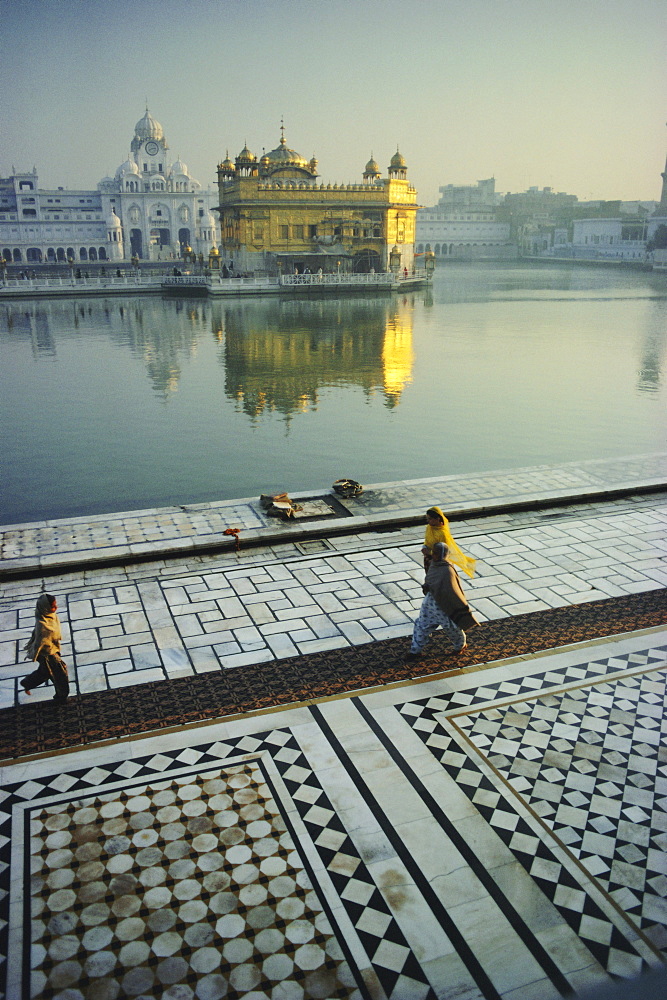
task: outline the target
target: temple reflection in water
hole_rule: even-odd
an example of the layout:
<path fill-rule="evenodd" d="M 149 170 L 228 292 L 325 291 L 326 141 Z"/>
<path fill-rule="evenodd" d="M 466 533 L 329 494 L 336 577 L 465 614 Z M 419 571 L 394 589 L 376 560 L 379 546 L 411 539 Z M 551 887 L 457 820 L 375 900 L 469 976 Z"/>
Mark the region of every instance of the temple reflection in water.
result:
<path fill-rule="evenodd" d="M 225 391 L 249 416 L 256 418 L 266 412 L 278 412 L 286 416 L 316 408 L 321 390 L 346 385 L 360 386 L 368 396 L 379 390 L 384 393 L 386 406 L 397 406 L 404 386 L 411 381 L 413 361 L 412 328 L 414 300 L 406 297 L 399 300 L 277 301 L 262 304 L 238 302 L 231 306 L 213 306 L 213 328 L 219 338 L 224 329 L 224 349 L 221 356 L 225 369 Z"/>
<path fill-rule="evenodd" d="M 120 303 L 113 300 L 93 300 L 83 303 L 63 302 L 33 303 L 7 310 L 7 328 L 11 336 L 30 340 L 34 357 L 58 356 L 58 341 L 75 337 L 81 325 L 140 358 L 156 394 L 166 400 L 178 390 L 181 378 L 210 330 L 222 347 L 219 357 L 224 369 L 224 394 L 254 420 L 264 413 L 277 412 L 287 417 L 317 407 L 321 389 L 345 385 L 360 386 L 367 395 L 383 391 L 387 407 L 397 406 L 406 383 L 410 383 L 413 363 L 412 330 L 414 296 L 394 300 L 352 299 L 336 301 L 274 300 L 238 300 L 225 304 L 183 300 L 164 303 L 159 299 L 143 298 Z"/>

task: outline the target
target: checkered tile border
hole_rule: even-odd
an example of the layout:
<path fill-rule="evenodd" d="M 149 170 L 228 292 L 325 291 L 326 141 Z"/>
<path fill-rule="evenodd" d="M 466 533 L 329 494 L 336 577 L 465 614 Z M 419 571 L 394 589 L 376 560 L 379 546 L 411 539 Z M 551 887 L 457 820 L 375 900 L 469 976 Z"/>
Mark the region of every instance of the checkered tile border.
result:
<path fill-rule="evenodd" d="M 426 1000 L 435 1000 L 435 994 L 366 866 L 363 862 L 297 742 L 288 729 L 269 732 L 131 759 L 58 773 L 9 785 L 0 791 L 0 948 L 6 956 L 7 947 L 12 809 L 18 803 L 35 802 L 54 795 L 84 795 L 122 780 L 127 783 L 193 768 L 202 768 L 244 754 L 270 754 L 337 892 L 386 997 L 390 1000 L 401 1000 L 408 985 Z M 357 980 L 366 997 L 366 989 L 357 969 Z M 6 967 L 4 960 L 0 972 L 4 986 Z M 295 845 L 299 851 L 299 838 L 294 837 Z M 316 883 L 313 887 L 322 895 Z"/>

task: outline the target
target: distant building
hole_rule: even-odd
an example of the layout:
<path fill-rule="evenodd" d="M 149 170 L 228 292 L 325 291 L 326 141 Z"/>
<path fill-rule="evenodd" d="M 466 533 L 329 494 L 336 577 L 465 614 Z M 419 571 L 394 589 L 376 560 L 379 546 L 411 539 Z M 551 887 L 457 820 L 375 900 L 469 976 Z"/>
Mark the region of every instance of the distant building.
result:
<path fill-rule="evenodd" d="M 417 230 L 416 234 L 417 252 L 433 251 L 437 256 L 461 258 L 494 257 L 512 255 L 516 251 L 510 244 L 510 222 L 499 220 L 497 212 L 497 196 L 495 192 L 495 179 L 479 180 L 475 186 L 460 186 L 448 185 L 439 188 L 440 200 L 436 206 L 421 208 L 417 213 Z"/>
<path fill-rule="evenodd" d="M 66 262 L 68 258 L 75 261 L 118 260 L 123 258 L 122 229 L 118 217 L 109 209 L 107 218 L 99 191 L 80 190 L 43 190 L 39 188 L 37 170 L 27 173 L 13 173 L 9 178 L 0 178 L 0 253 L 8 264 L 35 264 L 43 262 Z"/>
<path fill-rule="evenodd" d="M 36 167 L 29 173 L 13 173 L 9 178 L 0 178 L 0 253 L 8 262 L 15 263 L 117 261 L 127 259 L 136 254 L 139 258 L 155 260 L 178 257 L 187 246 L 207 257 L 216 236 L 216 220 L 210 211 L 216 200 L 214 189 L 204 191 L 179 158 L 172 164 L 167 158 L 167 145 L 161 125 L 147 112 L 137 123 L 128 158 L 116 171 L 114 177 L 105 177 L 94 190 L 40 189 Z"/>
<path fill-rule="evenodd" d="M 590 257 L 599 259 L 642 260 L 646 257 L 647 217 L 631 217 L 627 215 L 605 218 L 574 219 L 571 243 L 572 257 Z"/>
<path fill-rule="evenodd" d="M 220 264 L 242 272 L 318 272 L 388 270 L 392 251 L 401 268 L 412 269 L 414 261 L 416 190 L 408 181 L 406 162 L 398 150 L 392 157 L 386 178 L 382 178 L 378 165 L 372 157 L 366 165 L 361 182 L 356 184 L 318 183 L 317 159 L 308 159 L 287 146 L 283 128 L 279 145 L 258 159 L 246 146 L 233 161 L 227 156 L 218 166 L 219 211 L 221 229 Z"/>

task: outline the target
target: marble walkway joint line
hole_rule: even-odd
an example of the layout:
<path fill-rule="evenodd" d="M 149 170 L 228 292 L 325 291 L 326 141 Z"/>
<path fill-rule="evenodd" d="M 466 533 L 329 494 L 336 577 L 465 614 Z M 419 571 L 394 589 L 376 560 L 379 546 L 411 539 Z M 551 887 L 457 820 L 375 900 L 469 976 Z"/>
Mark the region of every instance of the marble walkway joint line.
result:
<path fill-rule="evenodd" d="M 121 567 L 50 579 L 47 586 L 57 596 L 64 633 L 63 655 L 69 666 L 73 692 L 83 694 L 190 676 L 409 635 L 422 598 L 421 529 L 411 528 L 399 532 L 331 539 L 325 553 L 311 557 L 269 550 L 223 554 L 203 560 L 196 570 L 186 562 Z M 471 604 L 481 622 L 667 587 L 667 494 L 661 493 L 580 506 L 562 511 L 525 512 L 456 525 L 457 537 L 477 560 L 476 578 L 463 581 Z M 0 709 L 28 701 L 18 682 L 28 669 L 22 650 L 33 626 L 35 601 L 43 585 L 41 579 L 8 583 L 0 605 Z M 30 703 L 51 698 L 51 688 L 43 687 L 32 692 Z"/>
<path fill-rule="evenodd" d="M 139 558 L 166 552 L 189 554 L 214 546 L 230 546 L 233 542 L 223 534 L 228 527 L 240 527 L 242 539 L 251 537 L 263 542 L 288 540 L 298 532 L 318 538 L 327 522 L 340 531 L 341 521 L 283 524 L 267 517 L 256 498 L 251 499 L 74 518 L 0 527 L 0 574 L 33 572 L 97 561 Z M 349 514 L 344 527 L 348 531 L 416 515 L 436 501 L 446 510 L 462 515 L 514 504 L 603 494 L 612 491 L 667 484 L 667 453 L 659 453 L 622 459 L 592 460 L 556 466 L 540 466 L 533 468 L 370 485 L 358 499 L 346 501 L 336 498 Z M 305 492 L 303 498 L 315 495 Z"/>

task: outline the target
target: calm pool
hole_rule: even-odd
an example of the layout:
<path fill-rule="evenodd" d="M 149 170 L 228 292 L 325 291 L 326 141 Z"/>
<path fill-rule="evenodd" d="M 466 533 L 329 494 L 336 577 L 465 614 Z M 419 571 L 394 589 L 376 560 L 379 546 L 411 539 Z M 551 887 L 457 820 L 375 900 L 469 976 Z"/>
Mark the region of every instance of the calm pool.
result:
<path fill-rule="evenodd" d="M 370 483 L 665 450 L 667 439 L 667 394 L 664 371 L 667 336 L 667 276 L 590 267 L 449 264 L 438 271 L 431 291 L 394 297 L 300 300 L 165 301 L 154 297 L 0 303 L 0 418 L 3 434 L 1 523 L 253 496 L 274 490 L 327 489 L 341 475 Z"/>

